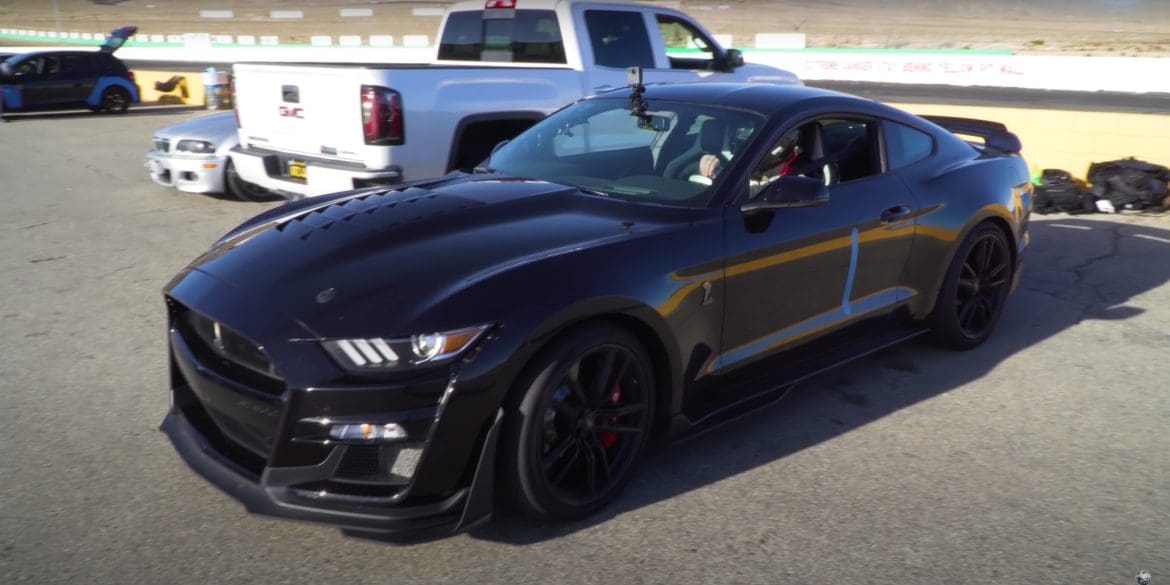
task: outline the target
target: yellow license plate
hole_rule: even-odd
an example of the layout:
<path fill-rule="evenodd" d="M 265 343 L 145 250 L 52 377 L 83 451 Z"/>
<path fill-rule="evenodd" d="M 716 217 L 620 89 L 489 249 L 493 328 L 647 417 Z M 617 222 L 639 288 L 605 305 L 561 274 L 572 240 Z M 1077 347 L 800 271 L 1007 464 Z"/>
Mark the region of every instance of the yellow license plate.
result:
<path fill-rule="evenodd" d="M 306 163 L 302 161 L 296 161 L 294 160 L 287 163 L 287 170 L 290 177 L 298 179 L 307 179 L 307 174 Z"/>

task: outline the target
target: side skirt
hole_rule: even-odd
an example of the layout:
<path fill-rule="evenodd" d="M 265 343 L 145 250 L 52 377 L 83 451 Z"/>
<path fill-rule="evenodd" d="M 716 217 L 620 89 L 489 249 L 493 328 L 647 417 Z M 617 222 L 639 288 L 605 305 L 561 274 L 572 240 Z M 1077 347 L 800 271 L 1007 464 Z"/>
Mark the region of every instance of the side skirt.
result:
<path fill-rule="evenodd" d="M 735 385 L 734 389 L 718 392 L 726 401 L 697 413 L 685 411 L 676 416 L 671 425 L 670 441 L 674 443 L 683 442 L 698 435 L 738 419 L 781 399 L 793 385 L 832 369 L 927 333 L 930 330 L 916 323 L 865 335 L 849 330 L 831 340 L 810 343 L 807 347 L 795 348 L 761 366 L 751 366 L 754 372 L 745 376 L 745 380 Z"/>

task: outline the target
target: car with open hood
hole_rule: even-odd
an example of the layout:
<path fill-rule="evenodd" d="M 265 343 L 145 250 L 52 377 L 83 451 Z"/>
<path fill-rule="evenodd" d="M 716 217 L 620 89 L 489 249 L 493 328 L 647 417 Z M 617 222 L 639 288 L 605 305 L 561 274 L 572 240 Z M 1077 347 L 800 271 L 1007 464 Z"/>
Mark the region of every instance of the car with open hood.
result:
<path fill-rule="evenodd" d="M 18 111 L 35 111 L 86 108 L 95 111 L 122 113 L 140 100 L 140 93 L 133 74 L 113 53 L 138 30 L 134 26 L 116 28 L 98 50 L 46 50 L 15 54 L 0 62 L 0 86 L 3 92 L 3 108 L 5 112 Z"/>
<path fill-rule="evenodd" d="M 371 188 L 304 200 L 269 210 L 226 234 L 165 286 L 172 406 L 161 427 L 194 470 L 258 513 L 328 523 L 362 534 L 467 529 L 503 505 L 542 520 L 564 521 L 586 517 L 619 496 L 649 444 L 677 439 L 770 402 L 795 382 L 895 343 L 928 334 L 947 347 L 970 350 L 989 338 L 1003 314 L 1028 244 L 1031 184 L 1018 139 L 1001 125 L 975 120 L 927 119 L 857 97 L 799 86 L 764 84 L 641 84 L 570 104 L 498 148 L 477 169 L 394 188 Z"/>

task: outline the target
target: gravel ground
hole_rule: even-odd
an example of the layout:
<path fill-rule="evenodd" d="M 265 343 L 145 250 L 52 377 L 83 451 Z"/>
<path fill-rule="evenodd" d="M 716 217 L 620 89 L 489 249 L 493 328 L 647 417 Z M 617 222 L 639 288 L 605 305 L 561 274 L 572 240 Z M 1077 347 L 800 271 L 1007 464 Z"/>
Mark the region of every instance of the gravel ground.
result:
<path fill-rule="evenodd" d="M 226 229 L 267 206 L 171 192 L 151 184 L 140 164 L 152 131 L 197 114 L 143 109 L 125 116 L 63 115 L 20 117 L 0 130 L 0 445 L 0 583 L 514 583 L 1130 583 L 1141 568 L 1152 571 L 1155 584 L 1170 574 L 1170 440 L 1167 436 L 1170 315 L 1170 217 L 1050 216 L 1035 221 L 1026 275 L 994 340 L 978 350 L 956 354 L 914 342 L 808 381 L 777 405 L 650 458 L 624 496 L 599 517 L 568 527 L 538 526 L 506 517 L 473 534 L 408 546 L 351 539 L 329 528 L 252 516 L 185 467 L 156 427 L 167 408 L 163 307 L 159 290 L 172 275 Z"/>

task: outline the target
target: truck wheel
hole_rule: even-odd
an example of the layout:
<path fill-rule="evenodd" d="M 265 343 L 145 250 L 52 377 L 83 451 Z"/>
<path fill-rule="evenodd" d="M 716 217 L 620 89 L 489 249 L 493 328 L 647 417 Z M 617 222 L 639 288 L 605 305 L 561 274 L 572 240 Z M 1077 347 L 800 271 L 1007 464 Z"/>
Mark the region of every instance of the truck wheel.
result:
<path fill-rule="evenodd" d="M 269 201 L 273 200 L 277 198 L 273 193 L 257 185 L 244 181 L 241 179 L 232 162 L 229 157 L 225 170 L 225 175 L 228 192 L 240 201 L 258 202 Z"/>
<path fill-rule="evenodd" d="M 107 112 L 119 114 L 126 112 L 130 103 L 130 95 L 125 89 L 118 87 L 110 87 L 103 92 L 101 99 L 101 109 Z"/>
<path fill-rule="evenodd" d="M 586 517 L 614 499 L 629 481 L 644 450 L 652 428 L 654 406 L 653 375 L 646 352 L 631 333 L 613 325 L 597 325 L 571 331 L 540 353 L 518 382 L 507 411 L 500 448 L 504 463 L 501 480 L 515 507 L 527 515 L 544 520 L 569 521 Z"/>

